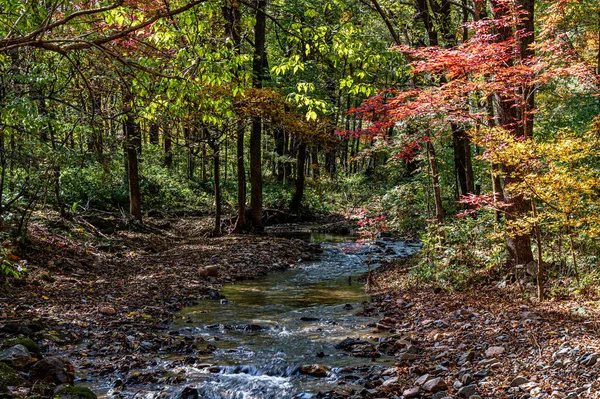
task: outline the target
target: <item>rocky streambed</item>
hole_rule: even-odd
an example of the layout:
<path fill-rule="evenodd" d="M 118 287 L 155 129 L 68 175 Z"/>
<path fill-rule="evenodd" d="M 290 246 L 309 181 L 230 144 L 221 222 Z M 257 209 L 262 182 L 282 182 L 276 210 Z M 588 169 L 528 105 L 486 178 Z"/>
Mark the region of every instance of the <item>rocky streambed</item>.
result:
<path fill-rule="evenodd" d="M 4 338 L 0 355 L 0 396 L 13 397 L 123 398 L 232 399 L 275 398 L 437 398 L 597 398 L 599 390 L 600 352 L 597 338 L 598 314 L 592 302 L 534 303 L 493 288 L 467 293 L 451 293 L 430 287 L 397 287 L 404 269 L 402 263 L 390 262 L 416 252 L 417 245 L 383 240 L 370 247 L 360 247 L 346 237 L 323 235 L 312 237 L 322 242 L 320 248 L 300 241 L 267 237 L 219 245 L 206 243 L 186 244 L 185 250 L 173 248 L 136 264 L 137 273 L 97 276 L 60 276 L 53 282 L 42 280 L 28 292 L 30 301 L 4 302 L 0 332 Z M 378 270 L 373 281 L 380 294 L 368 298 L 357 278 L 365 273 L 370 258 L 374 266 L 383 260 L 386 265 Z M 74 287 L 83 288 L 77 297 Z"/>
<path fill-rule="evenodd" d="M 376 318 L 361 314 L 362 302 L 368 299 L 357 279 L 366 269 L 367 252 L 381 256 L 406 256 L 417 247 L 402 243 L 380 243 L 372 248 L 358 248 L 344 237 L 320 236 L 318 240 L 326 240 L 322 247 L 295 239 L 271 237 L 220 239 L 174 246 L 158 253 L 128 258 L 121 255 L 95 254 L 89 259 L 58 259 L 52 264 L 80 264 L 76 271 L 49 275 L 32 267 L 24 292 L 6 299 L 2 305 L 3 371 L 0 387 L 7 397 L 63 396 L 88 398 L 93 396 L 128 397 L 143 395 L 148 397 L 273 398 L 311 397 L 336 385 L 357 385 L 366 373 L 393 366 L 393 358 L 381 355 L 377 348 L 379 337 L 370 334 Z M 12 362 L 13 356 L 23 356 L 22 360 Z M 363 335 L 375 339 L 374 343 L 363 339 Z M 263 277 L 252 277 L 277 270 Z"/>

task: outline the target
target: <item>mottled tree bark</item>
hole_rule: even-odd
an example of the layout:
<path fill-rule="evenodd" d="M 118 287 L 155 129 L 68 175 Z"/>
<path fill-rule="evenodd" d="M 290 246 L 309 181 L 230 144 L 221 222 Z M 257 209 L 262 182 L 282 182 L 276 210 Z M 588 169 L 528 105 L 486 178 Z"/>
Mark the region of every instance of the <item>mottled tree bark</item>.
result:
<path fill-rule="evenodd" d="M 254 117 L 251 124 L 250 145 L 250 163 L 251 185 L 251 202 L 250 200 L 252 225 L 254 230 L 259 231 L 263 231 L 262 214 L 263 201 L 262 192 L 262 158 L 261 151 L 262 121 L 260 117 Z M 262 82 L 264 78 L 266 61 L 265 43 L 266 37 L 266 18 L 265 11 L 267 0 L 257 0 L 256 5 L 256 16 L 254 45 L 253 74 L 253 88 L 262 88 Z"/>
<path fill-rule="evenodd" d="M 124 134 L 125 138 L 124 147 L 126 155 L 128 185 L 129 189 L 129 196 L 130 214 L 133 219 L 137 221 L 142 221 L 141 198 L 141 193 L 139 183 L 138 149 L 139 141 L 141 141 L 139 137 L 139 130 L 136 125 L 132 105 L 133 100 L 130 94 L 124 95 L 124 106 L 126 114 L 124 125 Z"/>
<path fill-rule="evenodd" d="M 295 191 L 293 195 L 290 207 L 290 211 L 293 213 L 297 213 L 300 209 L 304 191 L 305 179 L 305 171 L 307 152 L 307 147 L 304 142 L 300 142 L 298 147 L 297 162 L 297 168 L 295 183 Z"/>
<path fill-rule="evenodd" d="M 511 205 L 507 208 L 506 219 L 509 222 L 520 220 L 525 217 L 531 208 L 530 203 L 522 195 L 511 192 L 510 187 L 520 182 L 514 175 L 515 167 L 511 165 L 503 165 L 502 170 L 504 175 L 503 182 L 503 192 L 504 202 Z M 506 97 L 501 94 L 496 94 L 497 101 L 498 119 L 499 125 L 512 132 L 515 137 L 522 137 L 528 132 L 524 122 L 518 112 L 524 108 L 517 105 L 513 99 Z M 506 245 L 511 261 L 517 264 L 527 264 L 533 261 L 533 254 L 531 246 L 531 239 L 529 233 L 520 232 L 507 238 Z M 529 22 L 525 22 L 524 27 L 533 27 L 533 0 L 523 0 L 519 2 L 526 8 L 523 8 L 531 13 L 526 17 L 532 20 Z M 499 30 L 499 40 L 510 40 L 513 35 L 513 30 L 509 27 L 501 27 Z M 499 14 L 497 17 L 502 16 L 501 14 L 507 12 L 503 6 L 498 0 L 493 0 L 492 4 Z M 521 57 L 525 57 L 528 53 L 524 51 L 524 47 L 521 46 Z"/>

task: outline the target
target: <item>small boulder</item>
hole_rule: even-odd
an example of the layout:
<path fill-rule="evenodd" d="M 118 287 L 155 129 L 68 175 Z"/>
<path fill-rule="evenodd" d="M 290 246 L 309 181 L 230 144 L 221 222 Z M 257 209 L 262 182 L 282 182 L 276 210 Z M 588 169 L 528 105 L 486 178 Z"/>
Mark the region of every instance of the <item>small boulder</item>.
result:
<path fill-rule="evenodd" d="M 443 379 L 439 377 L 437 377 L 430 380 L 423 384 L 423 389 L 426 391 L 434 393 L 442 391 L 447 389 L 447 385 Z"/>
<path fill-rule="evenodd" d="M 70 362 L 56 357 L 48 357 L 40 361 L 39 361 L 32 366 L 30 372 L 30 379 L 34 382 L 40 382 L 60 384 L 68 384 L 72 385 L 74 380 L 74 367 Z"/>
<path fill-rule="evenodd" d="M 301 374 L 308 375 L 314 377 L 326 377 L 328 371 L 328 367 L 318 364 L 305 364 L 307 365 L 303 365 L 297 370 Z"/>
<path fill-rule="evenodd" d="M 32 357 L 26 347 L 20 344 L 19 344 L 0 352 L 0 362 L 5 363 L 14 368 L 20 369 L 25 367 L 32 362 Z"/>
<path fill-rule="evenodd" d="M 198 273 L 199 276 L 204 277 L 218 277 L 219 273 L 219 267 L 215 265 L 211 265 L 209 266 L 199 268 Z"/>
<path fill-rule="evenodd" d="M 43 357 L 40 349 L 36 342 L 29 338 L 20 337 L 22 338 L 16 338 L 8 340 L 5 343 L 9 346 L 22 345 L 28 350 L 30 354 L 34 356 L 38 359 L 40 359 Z"/>
<path fill-rule="evenodd" d="M 96 394 L 87 387 L 67 385 L 61 385 L 55 390 L 54 394 L 54 398 L 67 399 L 97 399 Z"/>

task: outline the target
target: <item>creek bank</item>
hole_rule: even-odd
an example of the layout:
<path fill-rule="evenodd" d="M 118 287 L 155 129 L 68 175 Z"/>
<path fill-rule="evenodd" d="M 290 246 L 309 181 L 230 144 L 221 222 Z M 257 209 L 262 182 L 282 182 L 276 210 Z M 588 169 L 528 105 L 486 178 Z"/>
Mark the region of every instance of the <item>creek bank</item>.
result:
<path fill-rule="evenodd" d="M 567 398 L 597 398 L 600 391 L 600 343 L 597 338 L 600 315 L 596 302 L 581 300 L 548 301 L 541 303 L 522 299 L 520 291 L 486 287 L 478 287 L 470 292 L 451 292 L 434 287 L 402 285 L 408 270 L 415 262 L 409 258 L 385 265 L 372 274 L 377 291 L 363 312 L 380 317 L 380 322 L 373 326 L 374 331 L 384 328 L 392 335 L 381 341 L 339 343 L 351 351 L 355 346 L 368 345 L 377 353 L 386 353 L 396 358 L 395 366 L 384 371 L 374 370 L 361 377 L 359 389 L 338 389 L 321 393 L 316 397 L 329 399 L 390 398 L 520 398 L 558 399 Z"/>
<path fill-rule="evenodd" d="M 27 273 L 5 297 L 0 304 L 0 339 L 4 356 L 0 355 L 1 373 L 0 395 L 7 397 L 56 396 L 89 399 L 89 393 L 83 389 L 66 389 L 64 384 L 73 385 L 73 374 L 84 379 L 141 369 L 155 362 L 158 353 L 176 353 L 188 356 L 182 362 L 191 362 L 190 358 L 215 351 L 216 346 L 200 337 L 193 338 L 168 330 L 175 312 L 204 300 L 226 301 L 219 292 L 222 285 L 286 269 L 298 262 L 315 258 L 321 253 L 320 247 L 301 240 L 262 236 L 228 236 L 212 238 L 197 235 L 202 219 L 191 218 L 164 225 L 154 224 L 140 231 L 117 231 L 110 242 L 74 239 L 71 234 L 59 234 L 47 225 L 32 225 L 29 247 L 19 253 L 22 264 L 27 265 Z M 135 372 L 128 376 L 130 380 L 179 378 L 171 375 L 160 376 Z M 49 376 L 40 371 L 55 369 L 55 373 Z M 22 342 L 34 344 L 28 348 Z"/>

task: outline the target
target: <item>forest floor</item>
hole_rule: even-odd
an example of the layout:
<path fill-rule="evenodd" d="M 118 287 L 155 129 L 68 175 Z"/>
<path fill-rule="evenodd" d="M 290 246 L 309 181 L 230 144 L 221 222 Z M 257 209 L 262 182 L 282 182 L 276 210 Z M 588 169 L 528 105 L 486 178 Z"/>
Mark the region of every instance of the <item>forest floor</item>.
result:
<path fill-rule="evenodd" d="M 430 397 L 437 398 L 600 398 L 600 302 L 578 298 L 540 302 L 523 299 L 516 286 L 500 289 L 491 284 L 486 288 L 474 288 L 468 292 L 450 292 L 437 288 L 401 284 L 406 281 L 407 270 L 416 260 L 409 258 L 380 267 L 374 275 L 375 291 L 373 302 L 366 306 L 366 313 L 382 317 L 375 329 L 390 331 L 391 337 L 373 344 L 378 352 L 395 356 L 397 363 L 394 369 L 369 375 L 360 394 L 338 391 L 327 396 L 333 398 L 361 397 L 388 398 Z"/>

